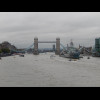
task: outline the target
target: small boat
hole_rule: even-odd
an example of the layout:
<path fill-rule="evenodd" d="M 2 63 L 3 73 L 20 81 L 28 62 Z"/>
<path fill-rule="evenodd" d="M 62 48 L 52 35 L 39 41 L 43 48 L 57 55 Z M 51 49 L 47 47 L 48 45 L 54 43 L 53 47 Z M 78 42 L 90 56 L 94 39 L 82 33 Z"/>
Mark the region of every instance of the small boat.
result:
<path fill-rule="evenodd" d="M 24 57 L 24 55 L 19 55 L 20 57 Z"/>
<path fill-rule="evenodd" d="M 87 57 L 87 59 L 90 59 L 90 57 Z"/>
<path fill-rule="evenodd" d="M 55 57 L 54 55 L 51 55 L 50 58 Z"/>

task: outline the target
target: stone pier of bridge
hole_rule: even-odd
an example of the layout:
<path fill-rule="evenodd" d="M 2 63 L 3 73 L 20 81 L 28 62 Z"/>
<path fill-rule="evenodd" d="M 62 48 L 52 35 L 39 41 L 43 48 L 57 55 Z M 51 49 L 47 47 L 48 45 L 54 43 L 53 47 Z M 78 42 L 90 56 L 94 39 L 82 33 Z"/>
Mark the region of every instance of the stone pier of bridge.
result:
<path fill-rule="evenodd" d="M 34 38 L 34 53 L 33 51 L 34 55 L 38 55 L 39 54 L 38 49 L 38 38 L 36 38 L 38 37 Z"/>

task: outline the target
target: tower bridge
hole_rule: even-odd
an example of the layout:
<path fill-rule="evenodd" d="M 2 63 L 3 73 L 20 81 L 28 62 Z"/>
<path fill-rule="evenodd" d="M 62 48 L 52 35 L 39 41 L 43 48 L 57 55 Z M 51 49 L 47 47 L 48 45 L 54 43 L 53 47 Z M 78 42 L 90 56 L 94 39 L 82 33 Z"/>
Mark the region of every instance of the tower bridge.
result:
<path fill-rule="evenodd" d="M 31 45 L 29 47 L 21 51 L 18 51 L 18 50 L 13 50 L 12 48 L 11 51 L 16 52 L 16 53 L 23 53 L 29 50 L 29 49 L 33 47 L 34 49 L 33 53 L 34 55 L 38 55 L 39 53 L 38 45 L 39 43 L 55 43 L 57 45 L 55 46 L 55 54 L 58 55 L 60 54 L 60 45 L 64 50 L 67 49 L 60 43 L 60 38 L 56 38 L 56 41 L 38 41 L 38 38 L 34 38 L 34 43 Z M 33 46 L 34 46 L 34 47 Z"/>
<path fill-rule="evenodd" d="M 39 54 L 38 49 L 38 43 L 56 43 L 56 47 L 55 54 L 58 55 L 60 54 L 60 38 L 56 38 L 56 41 L 38 41 L 38 38 L 34 38 L 34 55 L 38 55 Z"/>

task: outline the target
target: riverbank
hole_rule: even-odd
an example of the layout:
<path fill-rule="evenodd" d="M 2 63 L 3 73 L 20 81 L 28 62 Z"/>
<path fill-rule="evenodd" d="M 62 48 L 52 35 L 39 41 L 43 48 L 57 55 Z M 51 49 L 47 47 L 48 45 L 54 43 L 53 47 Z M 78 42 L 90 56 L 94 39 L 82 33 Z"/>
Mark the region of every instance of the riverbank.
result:
<path fill-rule="evenodd" d="M 3 57 L 12 56 L 12 54 L 0 54 L 0 57 Z"/>

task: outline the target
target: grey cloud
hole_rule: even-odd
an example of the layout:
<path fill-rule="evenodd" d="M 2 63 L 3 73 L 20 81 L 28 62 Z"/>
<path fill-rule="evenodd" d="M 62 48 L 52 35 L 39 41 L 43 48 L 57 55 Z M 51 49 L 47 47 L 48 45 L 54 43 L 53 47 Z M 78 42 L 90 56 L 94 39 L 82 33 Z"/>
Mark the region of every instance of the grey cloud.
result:
<path fill-rule="evenodd" d="M 77 45 L 80 44 L 89 45 L 93 45 L 94 41 L 93 43 L 94 38 L 100 36 L 100 13 L 98 12 L 0 12 L 0 42 L 7 40 L 11 42 L 16 44 L 16 46 L 21 47 L 25 47 L 29 45 L 31 45 L 34 40 L 35 35 L 36 36 L 41 40 L 55 40 L 56 37 L 60 37 L 61 38 L 61 42 L 65 45 L 70 42 L 71 37 Z"/>

